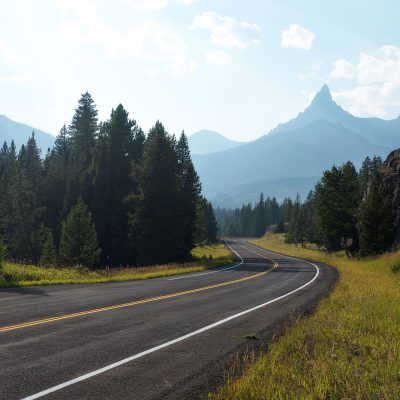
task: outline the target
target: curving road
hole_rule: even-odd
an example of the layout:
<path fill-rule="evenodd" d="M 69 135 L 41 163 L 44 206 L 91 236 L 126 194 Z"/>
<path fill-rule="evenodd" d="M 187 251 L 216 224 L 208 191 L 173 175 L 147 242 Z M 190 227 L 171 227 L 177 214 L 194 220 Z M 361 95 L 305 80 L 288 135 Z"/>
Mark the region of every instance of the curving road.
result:
<path fill-rule="evenodd" d="M 336 270 L 321 264 L 315 264 L 266 251 L 245 241 L 236 239 L 226 241 L 236 259 L 235 264 L 224 268 L 172 278 L 162 278 L 144 281 L 87 285 L 69 285 L 0 289 L 0 399 L 18 399 L 183 399 L 198 398 L 222 382 L 223 372 L 230 358 L 251 348 L 258 348 L 295 318 L 312 311 L 320 299 L 327 294 L 337 280 Z M 250 340 L 243 336 L 256 333 L 259 340 Z"/>

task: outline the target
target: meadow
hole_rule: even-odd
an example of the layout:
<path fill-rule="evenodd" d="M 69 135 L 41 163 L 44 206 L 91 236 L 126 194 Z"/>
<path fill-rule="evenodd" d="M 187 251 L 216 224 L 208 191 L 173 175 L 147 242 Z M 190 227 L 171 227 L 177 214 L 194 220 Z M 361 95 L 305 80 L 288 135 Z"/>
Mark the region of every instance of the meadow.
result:
<path fill-rule="evenodd" d="M 177 275 L 194 272 L 229 264 L 233 261 L 230 253 L 222 243 L 198 246 L 192 251 L 193 258 L 193 262 L 141 267 L 110 268 L 95 270 L 90 270 L 86 268 L 76 267 L 46 267 L 5 262 L 0 277 L 0 286 L 4 287 L 23 286 L 30 286 L 54 284 L 69 284 L 92 283 L 112 282 L 149 279 Z"/>
<path fill-rule="evenodd" d="M 282 336 L 273 341 L 266 352 L 262 353 L 254 362 L 245 362 L 240 375 L 227 375 L 226 383 L 216 393 L 208 395 L 210 399 L 218 400 L 227 399 L 237 400 L 286 399 L 399 399 L 400 392 L 400 252 L 390 253 L 377 257 L 364 259 L 348 258 L 344 253 L 328 254 L 311 246 L 301 247 L 284 244 L 283 235 L 269 234 L 261 239 L 252 242 L 258 246 L 285 254 L 328 264 L 337 268 L 340 273 L 340 279 L 337 286 L 330 296 L 322 301 L 314 315 L 299 321 Z"/>

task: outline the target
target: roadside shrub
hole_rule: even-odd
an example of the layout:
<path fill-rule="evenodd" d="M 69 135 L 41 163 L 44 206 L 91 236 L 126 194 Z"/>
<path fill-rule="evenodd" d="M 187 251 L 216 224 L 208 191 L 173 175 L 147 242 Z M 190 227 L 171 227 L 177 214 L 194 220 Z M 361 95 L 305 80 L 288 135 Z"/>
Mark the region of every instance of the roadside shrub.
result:
<path fill-rule="evenodd" d="M 391 269 L 393 273 L 396 273 L 400 271 L 400 261 L 396 261 L 396 262 L 392 264 Z"/>

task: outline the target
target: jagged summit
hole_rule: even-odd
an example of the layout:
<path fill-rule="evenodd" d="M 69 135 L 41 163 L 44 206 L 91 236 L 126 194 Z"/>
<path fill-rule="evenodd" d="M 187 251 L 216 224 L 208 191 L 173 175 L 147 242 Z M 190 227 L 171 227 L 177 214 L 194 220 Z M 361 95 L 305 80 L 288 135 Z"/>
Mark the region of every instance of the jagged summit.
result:
<path fill-rule="evenodd" d="M 327 84 L 324 84 L 320 90 L 321 91 L 317 92 L 313 99 L 312 104 L 319 104 L 323 105 L 325 104 L 334 103 L 330 90 Z"/>

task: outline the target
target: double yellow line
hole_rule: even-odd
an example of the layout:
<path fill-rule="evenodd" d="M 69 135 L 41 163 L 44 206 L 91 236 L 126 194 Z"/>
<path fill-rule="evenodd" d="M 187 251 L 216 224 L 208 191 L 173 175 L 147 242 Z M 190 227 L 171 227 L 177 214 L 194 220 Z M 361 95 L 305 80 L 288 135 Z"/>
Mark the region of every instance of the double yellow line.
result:
<path fill-rule="evenodd" d="M 130 302 L 109 306 L 94 309 L 51 317 L 32 321 L 8 326 L 0 327 L 0 332 L 6 332 L 50 323 L 92 314 L 124 308 L 158 301 L 182 296 L 190 294 L 230 285 L 253 279 L 267 274 L 278 266 L 278 263 L 272 260 L 273 266 L 269 270 L 238 279 L 216 284 L 184 291 L 174 293 Z"/>

